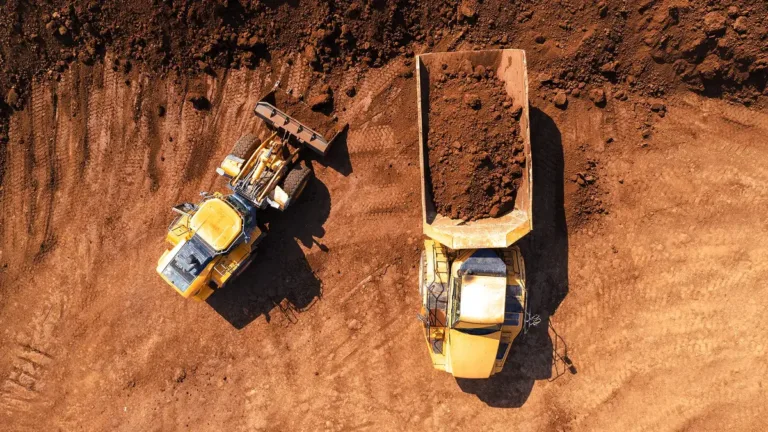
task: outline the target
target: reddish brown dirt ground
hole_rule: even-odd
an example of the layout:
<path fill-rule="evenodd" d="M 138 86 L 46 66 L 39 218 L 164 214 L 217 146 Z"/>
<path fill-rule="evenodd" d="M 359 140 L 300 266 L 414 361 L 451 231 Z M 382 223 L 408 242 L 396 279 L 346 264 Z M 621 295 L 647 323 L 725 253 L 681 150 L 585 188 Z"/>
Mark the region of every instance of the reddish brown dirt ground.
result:
<path fill-rule="evenodd" d="M 498 217 L 513 208 L 516 192 L 520 184 L 525 165 L 524 142 L 518 121 L 523 109 L 506 92 L 503 82 L 495 76 L 495 71 L 486 70 L 483 66 L 474 66 L 467 60 L 461 67 L 449 68 L 447 64 L 435 79 L 429 94 L 430 101 L 429 112 L 428 153 L 429 175 L 435 207 L 438 212 L 453 219 L 474 220 L 489 217 Z"/>
<path fill-rule="evenodd" d="M 16 103 L 0 106 L 0 238 L 0 425 L 11 431 L 67 430 L 120 431 L 511 429 L 542 431 L 583 430 L 761 430 L 765 422 L 766 316 L 768 177 L 768 115 L 765 111 L 765 3 L 760 1 L 701 3 L 666 0 L 636 2 L 419 2 L 360 2 L 359 12 L 327 14 L 312 2 L 259 2 L 268 20 L 243 15 L 248 32 L 270 27 L 279 37 L 268 39 L 256 68 L 221 69 L 217 60 L 208 62 L 214 74 L 187 77 L 161 73 L 137 59 L 130 70 L 121 67 L 129 52 L 109 40 L 92 64 L 68 61 L 40 22 L 11 35 L 16 2 L 6 1 L 0 19 L 0 94 L 18 88 Z M 415 82 L 408 50 L 419 52 L 496 47 L 526 48 L 530 82 L 535 231 L 522 240 L 531 306 L 545 321 L 517 342 L 502 373 L 486 381 L 458 381 L 431 368 L 418 319 L 417 264 L 422 242 Z M 225 186 L 213 170 L 242 133 L 262 131 L 251 111 L 258 97 L 276 81 L 311 99 L 330 83 L 339 120 L 351 124 L 345 139 L 323 159 L 312 160 L 317 177 L 293 211 L 265 216 L 272 230 L 259 251 L 259 259 L 236 284 L 202 304 L 184 301 L 153 272 L 173 205 Z M 34 80 L 11 60 L 33 58 L 31 43 L 20 40 L 34 30 L 52 48 L 30 74 L 66 62 L 50 79 Z M 192 48 L 212 38 L 204 18 L 200 27 L 182 27 Z M 551 361 L 553 350 L 563 355 L 567 347 L 576 375 Z M 347 19 L 355 37 L 347 51 L 336 50 Z M 173 49 L 184 74 L 198 66 Z M 205 95 L 211 109 L 197 110 L 188 99 Z M 52 14 L 50 3 L 40 3 L 33 15 Z M 146 11 L 105 7 L 139 18 Z M 285 299 L 296 308 L 283 312 L 275 304 Z"/>

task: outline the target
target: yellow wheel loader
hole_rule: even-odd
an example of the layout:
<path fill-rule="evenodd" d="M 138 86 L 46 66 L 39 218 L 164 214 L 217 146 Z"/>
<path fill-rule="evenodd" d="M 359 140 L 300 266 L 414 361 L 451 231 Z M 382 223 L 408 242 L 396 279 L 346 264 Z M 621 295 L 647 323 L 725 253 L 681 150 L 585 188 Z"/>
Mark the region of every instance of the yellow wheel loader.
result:
<path fill-rule="evenodd" d="M 258 213 L 269 206 L 284 211 L 300 196 L 312 174 L 311 168 L 300 161 L 300 149 L 307 146 L 323 156 L 338 133 L 339 128 L 329 140 L 264 100 L 272 93 L 268 93 L 256 106 L 254 113 L 266 123 L 268 132 L 263 141 L 251 133 L 241 137 L 217 169 L 218 173 L 229 180 L 228 186 L 232 193 L 226 195 L 202 193 L 203 199 L 198 204 L 186 203 L 172 208 L 179 216 L 170 224 L 166 238 L 172 247 L 164 252 L 157 265 L 157 273 L 183 297 L 203 301 L 245 269 L 253 259 L 256 247 L 266 232 L 257 222 Z"/>
<path fill-rule="evenodd" d="M 524 262 L 519 248 L 513 244 L 532 230 L 532 174 L 525 52 L 521 50 L 487 50 L 470 52 L 436 53 L 417 56 L 417 74 L 423 221 L 423 230 L 427 238 L 421 261 L 419 286 L 422 304 L 419 320 L 423 323 L 427 345 L 434 367 L 452 374 L 458 378 L 486 378 L 501 371 L 515 339 L 530 324 L 537 324 L 538 317 L 528 317 Z M 437 73 L 444 63 L 459 64 L 467 60 L 475 67 L 482 64 L 487 70 L 493 70 L 504 83 L 507 93 L 523 107 L 520 123 L 526 161 L 513 209 L 497 218 L 488 218 L 468 222 L 440 214 L 436 211 L 428 184 L 429 168 L 427 155 L 430 72 Z"/>

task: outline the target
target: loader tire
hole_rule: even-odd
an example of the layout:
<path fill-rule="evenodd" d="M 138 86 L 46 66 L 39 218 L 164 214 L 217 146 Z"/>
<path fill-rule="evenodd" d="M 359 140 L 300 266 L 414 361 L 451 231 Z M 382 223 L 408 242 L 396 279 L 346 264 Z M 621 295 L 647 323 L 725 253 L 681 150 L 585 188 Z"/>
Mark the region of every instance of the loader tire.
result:
<path fill-rule="evenodd" d="M 311 169 L 307 166 L 302 164 L 296 164 L 286 176 L 283 181 L 283 185 L 282 187 L 290 199 L 291 203 L 299 197 L 304 189 L 312 173 Z"/>
<path fill-rule="evenodd" d="M 232 149 L 231 154 L 239 158 L 247 160 L 250 156 L 253 151 L 261 144 L 261 140 L 257 136 L 253 134 L 246 134 L 239 138 Z"/>

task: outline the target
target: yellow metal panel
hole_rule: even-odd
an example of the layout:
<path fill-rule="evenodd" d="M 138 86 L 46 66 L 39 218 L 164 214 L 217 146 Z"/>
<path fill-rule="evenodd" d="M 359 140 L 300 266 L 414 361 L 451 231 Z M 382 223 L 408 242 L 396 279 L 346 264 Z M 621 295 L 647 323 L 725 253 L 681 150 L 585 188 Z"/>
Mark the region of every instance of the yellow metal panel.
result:
<path fill-rule="evenodd" d="M 191 219 L 190 224 L 191 229 L 205 241 L 209 245 L 218 251 L 226 249 L 240 234 L 242 230 L 242 220 L 240 216 L 229 204 L 218 198 L 216 198 L 205 201 Z"/>
<path fill-rule="evenodd" d="M 462 278 L 460 304 L 460 321 L 478 324 L 498 324 L 503 323 L 504 319 L 506 290 L 506 277 L 481 276 L 465 275 Z"/>
<path fill-rule="evenodd" d="M 459 378 L 487 378 L 492 374 L 495 362 L 495 358 L 498 348 L 501 335 L 500 331 L 487 335 L 480 336 L 467 334 L 455 329 L 450 329 L 446 347 L 450 361 L 450 368 L 453 375 Z"/>

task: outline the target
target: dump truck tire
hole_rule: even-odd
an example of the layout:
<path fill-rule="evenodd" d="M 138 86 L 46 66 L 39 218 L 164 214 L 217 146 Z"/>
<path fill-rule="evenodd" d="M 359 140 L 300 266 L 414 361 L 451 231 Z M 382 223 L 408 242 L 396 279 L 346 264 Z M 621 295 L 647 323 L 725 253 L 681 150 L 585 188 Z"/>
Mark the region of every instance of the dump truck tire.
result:
<path fill-rule="evenodd" d="M 309 167 L 302 164 L 298 164 L 293 167 L 284 180 L 282 187 L 292 202 L 299 197 L 308 182 L 310 175 L 311 177 L 312 172 Z"/>
<path fill-rule="evenodd" d="M 257 136 L 253 134 L 246 134 L 239 138 L 232 149 L 231 154 L 239 158 L 244 159 L 248 159 L 253 151 L 261 144 L 261 140 Z"/>

